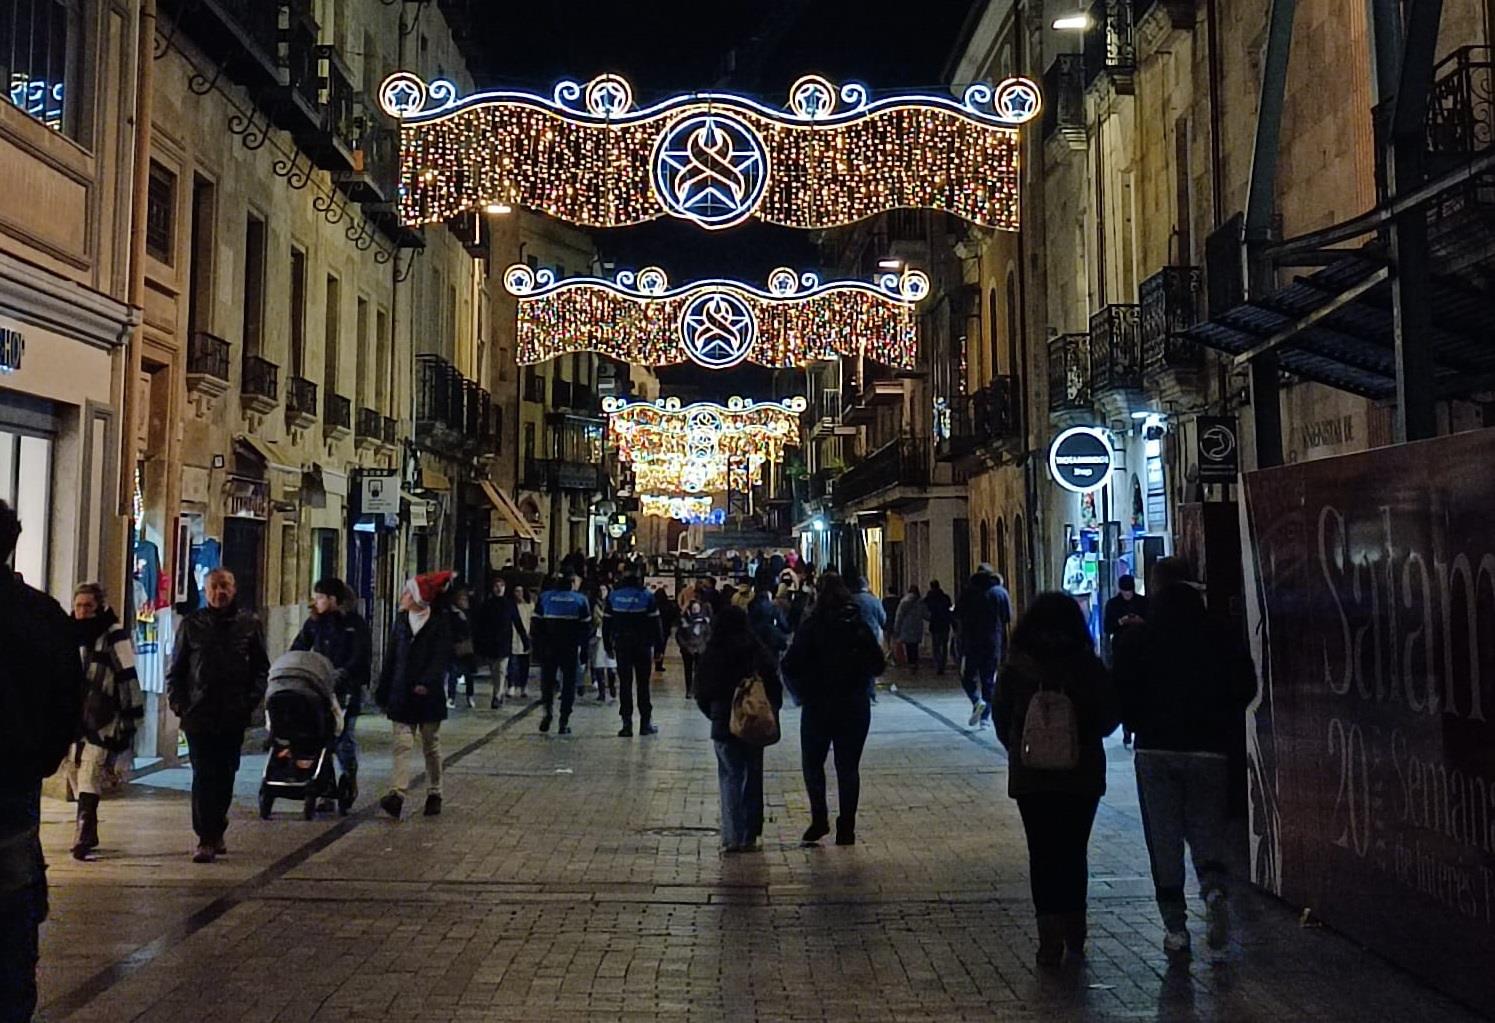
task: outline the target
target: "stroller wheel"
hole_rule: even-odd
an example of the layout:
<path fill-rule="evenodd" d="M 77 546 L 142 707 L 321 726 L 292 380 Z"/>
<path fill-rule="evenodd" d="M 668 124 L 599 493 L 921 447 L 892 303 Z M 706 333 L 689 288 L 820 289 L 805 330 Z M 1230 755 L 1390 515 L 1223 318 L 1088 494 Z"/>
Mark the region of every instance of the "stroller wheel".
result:
<path fill-rule="evenodd" d="M 317 796 L 314 794 L 310 794 L 305 797 L 303 808 L 303 819 L 309 821 L 315 818 L 317 800 Z"/>
<path fill-rule="evenodd" d="M 262 787 L 259 793 L 259 815 L 262 820 L 269 820 L 272 815 L 275 798 L 269 791 Z"/>

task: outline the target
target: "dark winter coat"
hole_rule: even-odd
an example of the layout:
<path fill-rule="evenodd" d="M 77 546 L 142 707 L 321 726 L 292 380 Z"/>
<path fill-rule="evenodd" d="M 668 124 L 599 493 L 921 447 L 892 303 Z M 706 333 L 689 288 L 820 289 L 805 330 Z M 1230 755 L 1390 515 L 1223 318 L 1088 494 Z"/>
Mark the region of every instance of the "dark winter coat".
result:
<path fill-rule="evenodd" d="M 1000 663 L 1006 654 L 1007 629 L 1012 617 L 1010 599 L 1006 589 L 996 584 L 994 577 L 978 572 L 971 579 L 956 605 L 954 615 L 962 650 L 967 657 Z"/>
<path fill-rule="evenodd" d="M 755 673 L 761 678 L 776 713 L 782 706 L 783 690 L 778 667 L 778 658 L 749 633 L 730 642 L 709 644 L 695 671 L 695 699 L 702 713 L 711 720 L 711 739 L 718 741 L 736 741 L 730 727 L 733 698 L 740 682 Z"/>
<path fill-rule="evenodd" d="M 653 593 L 639 585 L 622 585 L 611 591 L 602 603 L 601 633 L 605 651 L 609 657 L 616 657 L 620 651 L 624 656 L 652 656 L 652 652 L 662 648 L 664 637 L 661 615 Z"/>
<path fill-rule="evenodd" d="M 418 633 L 413 632 L 407 613 L 401 613 L 392 629 L 385 656 L 376 698 L 390 720 L 409 725 L 443 721 L 447 716 L 445 685 L 446 673 L 456 658 L 452 617 L 449 611 L 434 610 Z M 425 693 L 416 693 L 415 688 L 425 687 Z"/>
<path fill-rule="evenodd" d="M 167 674 L 167 699 L 172 710 L 179 718 L 186 734 L 243 731 L 265 694 L 269 663 L 260 623 L 254 613 L 233 605 L 225 609 L 203 608 L 189 614 L 177 629 L 174 656 Z"/>
<path fill-rule="evenodd" d="M 529 645 L 529 636 L 521 620 L 516 601 L 507 592 L 501 596 L 490 593 L 474 612 L 472 621 L 475 651 L 488 660 L 495 660 L 512 656 L 514 636 L 517 632 L 524 647 Z"/>
<path fill-rule="evenodd" d="M 573 656 L 587 645 L 593 630 L 593 611 L 587 597 L 582 593 L 566 589 L 556 589 L 542 592 L 536 605 L 532 620 L 533 650 L 541 661 L 553 660 L 558 661 Z"/>
<path fill-rule="evenodd" d="M 949 595 L 943 589 L 932 590 L 925 596 L 924 601 L 929 613 L 929 628 L 932 633 L 948 632 L 951 628 L 953 621 L 953 606 Z"/>
<path fill-rule="evenodd" d="M 84 680 L 75 633 L 71 620 L 56 601 L 21 582 L 15 575 L 0 566 L 0 677 L 0 784 L 8 791 L 26 791 L 55 771 L 70 747 L 81 734 Z"/>
<path fill-rule="evenodd" d="M 1110 598 L 1104 607 L 1103 622 L 1103 631 L 1106 636 L 1113 637 L 1123 628 L 1120 619 L 1133 614 L 1145 620 L 1148 615 L 1148 598 L 1139 594 L 1129 599 L 1125 598 L 1119 593 Z"/>
<path fill-rule="evenodd" d="M 1004 666 L 992 718 L 999 739 L 1009 752 L 1008 793 L 1013 798 L 1043 793 L 1058 793 L 1099 798 L 1106 790 L 1106 759 L 1102 740 L 1116 729 L 1121 715 L 1115 690 L 1100 660 L 1088 648 L 1075 651 L 1016 651 Z M 1077 765 L 1073 770 L 1041 770 L 1025 767 L 1019 750 L 1029 702 L 1039 689 L 1063 691 L 1075 708 L 1080 753 Z"/>
<path fill-rule="evenodd" d="M 1255 696 L 1257 685 L 1254 665 L 1238 633 L 1228 624 L 1209 617 L 1199 593 L 1186 584 L 1175 584 L 1154 597 L 1146 623 L 1120 630 L 1113 648 L 1113 674 L 1121 700 L 1122 720 L 1134 734 L 1137 749 L 1228 754 L 1238 745 L 1244 710 Z"/>
<path fill-rule="evenodd" d="M 350 611 L 340 610 L 324 615 L 314 615 L 306 620 L 290 648 L 294 651 L 313 651 L 326 657 L 335 668 L 334 689 L 347 717 L 361 714 L 364 691 L 370 680 L 371 672 L 372 644 L 370 629 L 360 616 Z"/>
<path fill-rule="evenodd" d="M 84 704 L 84 738 L 90 743 L 116 753 L 130 749 L 144 713 L 144 703 L 135 666 L 133 643 L 129 631 L 122 626 L 113 610 L 105 606 L 94 618 L 74 622 L 86 681 Z"/>
<path fill-rule="evenodd" d="M 813 610 L 797 630 L 782 663 L 782 669 L 794 692 L 806 707 L 832 714 L 843 708 L 848 709 L 860 704 L 863 714 L 870 699 L 869 684 L 886 669 L 886 662 L 878 641 L 855 604 L 848 604 L 834 611 Z"/>
<path fill-rule="evenodd" d="M 782 610 L 770 597 L 767 593 L 757 593 L 747 608 L 749 628 L 762 645 L 774 654 L 780 654 L 787 649 L 791 635 L 786 616 Z"/>

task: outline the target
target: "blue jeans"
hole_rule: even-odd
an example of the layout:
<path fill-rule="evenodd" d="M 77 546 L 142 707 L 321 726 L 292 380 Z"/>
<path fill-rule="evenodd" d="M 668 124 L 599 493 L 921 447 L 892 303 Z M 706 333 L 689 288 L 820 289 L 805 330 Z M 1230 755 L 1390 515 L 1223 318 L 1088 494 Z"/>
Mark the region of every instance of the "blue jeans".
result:
<path fill-rule="evenodd" d="M 40 817 L 40 783 L 22 788 L 7 786 L 0 790 L 0 868 L 0 1023 L 29 1023 L 37 1002 L 36 970 L 39 953 L 39 925 L 47 917 L 47 892 L 44 863 L 37 833 Z"/>
<path fill-rule="evenodd" d="M 358 715 L 352 714 L 345 716 L 344 730 L 336 737 L 334 745 L 334 751 L 340 770 L 345 773 L 356 773 L 358 764 L 357 757 L 358 750 L 355 735 L 355 728 Z"/>
<path fill-rule="evenodd" d="M 1229 788 L 1227 759 L 1224 755 L 1139 749 L 1134 757 L 1140 807 L 1159 911 L 1168 930 L 1184 930 L 1187 918 L 1185 895 L 1185 843 L 1189 848 L 1203 897 L 1227 888 L 1226 825 Z"/>
<path fill-rule="evenodd" d="M 763 823 L 763 748 L 731 740 L 714 740 L 717 755 L 722 827 L 721 834 L 723 848 L 743 847 L 750 844 L 761 835 Z"/>
<path fill-rule="evenodd" d="M 990 719 L 991 708 L 994 703 L 997 680 L 997 661 L 994 655 L 968 654 L 962 659 L 961 682 L 966 694 L 973 704 L 977 699 L 978 692 L 988 707 L 982 717 L 983 722 Z"/>

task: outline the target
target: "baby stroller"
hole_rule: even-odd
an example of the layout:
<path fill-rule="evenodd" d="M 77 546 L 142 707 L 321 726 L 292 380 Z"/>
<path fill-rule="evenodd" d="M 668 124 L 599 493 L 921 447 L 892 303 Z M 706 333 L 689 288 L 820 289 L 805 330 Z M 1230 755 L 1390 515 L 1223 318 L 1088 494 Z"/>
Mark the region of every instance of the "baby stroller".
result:
<path fill-rule="evenodd" d="M 269 670 L 266 706 L 270 745 L 259 794 L 260 818 L 270 819 L 276 799 L 295 799 L 303 802 L 303 819 L 313 819 L 320 799 L 336 799 L 339 813 L 346 816 L 353 801 L 350 777 L 338 778 L 331 746 L 343 728 L 343 713 L 334 691 L 334 668 L 329 660 L 315 652 L 291 651 L 278 658 Z"/>

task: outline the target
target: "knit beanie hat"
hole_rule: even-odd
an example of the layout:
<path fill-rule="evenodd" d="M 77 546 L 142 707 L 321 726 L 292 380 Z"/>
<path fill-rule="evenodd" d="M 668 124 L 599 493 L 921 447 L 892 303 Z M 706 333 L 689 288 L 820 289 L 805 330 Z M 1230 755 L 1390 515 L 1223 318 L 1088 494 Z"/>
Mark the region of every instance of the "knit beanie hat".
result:
<path fill-rule="evenodd" d="M 429 607 L 439 595 L 449 587 L 455 573 L 449 569 L 415 576 L 408 580 L 405 587 L 415 601 L 425 607 Z"/>

